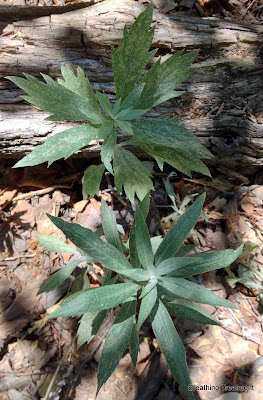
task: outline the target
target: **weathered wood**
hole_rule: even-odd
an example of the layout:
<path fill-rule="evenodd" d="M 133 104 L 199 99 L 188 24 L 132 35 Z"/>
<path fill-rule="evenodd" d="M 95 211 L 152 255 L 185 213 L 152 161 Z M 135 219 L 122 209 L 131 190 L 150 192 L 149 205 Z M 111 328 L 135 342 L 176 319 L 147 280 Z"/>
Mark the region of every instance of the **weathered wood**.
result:
<path fill-rule="evenodd" d="M 221 164 L 231 167 L 242 164 L 245 169 L 249 166 L 258 166 L 263 164 L 263 90 L 263 67 L 262 63 L 263 45 L 263 26 L 245 25 L 219 20 L 166 16 L 155 11 L 154 18 L 156 25 L 153 48 L 159 47 L 159 54 L 164 59 L 182 48 L 187 50 L 200 49 L 195 72 L 181 87 L 187 92 L 182 97 L 169 101 L 149 112 L 147 116 L 172 115 L 179 114 L 182 122 L 189 129 L 193 131 L 215 156 L 213 163 Z M 13 22 L 5 28 L 5 33 L 11 33 L 1 38 L 3 55 L 0 59 L 0 78 L 9 75 L 20 75 L 25 72 L 38 76 L 41 71 L 57 78 L 62 64 L 79 65 L 85 69 L 94 87 L 104 91 L 114 99 L 113 73 L 111 68 L 110 51 L 111 46 L 117 46 L 121 38 L 124 23 L 130 26 L 144 7 L 137 2 L 122 0 L 115 1 L 105 0 L 104 2 L 82 9 L 60 15 L 53 15 Z M 47 135 L 58 132 L 74 124 L 43 121 L 46 114 L 32 107 L 19 98 L 21 91 L 8 81 L 1 79 L 0 90 L 1 115 L 0 126 L 0 153 L 2 157 L 20 158 L 46 139 Z M 92 145 L 82 151 L 81 155 L 87 156 L 99 150 L 97 145 Z"/>

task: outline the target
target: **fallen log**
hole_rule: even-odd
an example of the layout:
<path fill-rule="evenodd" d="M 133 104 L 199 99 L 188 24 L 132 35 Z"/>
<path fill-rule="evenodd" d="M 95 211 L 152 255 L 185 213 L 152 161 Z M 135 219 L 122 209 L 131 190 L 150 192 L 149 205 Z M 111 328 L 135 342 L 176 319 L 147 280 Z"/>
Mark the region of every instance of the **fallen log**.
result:
<path fill-rule="evenodd" d="M 216 157 L 208 164 L 222 165 L 232 168 L 236 167 L 246 173 L 249 169 L 263 164 L 263 67 L 262 63 L 263 47 L 263 27 L 259 25 L 245 25 L 222 20 L 194 18 L 164 15 L 155 10 L 153 20 L 156 26 L 152 48 L 159 48 L 157 55 L 165 59 L 182 48 L 188 50 L 199 49 L 199 55 L 195 64 L 196 72 L 179 88 L 187 92 L 182 96 L 165 103 L 148 112 L 147 117 L 165 115 L 180 115 L 180 121 L 200 139 Z M 9 75 L 21 76 L 23 71 L 39 77 L 40 72 L 56 77 L 60 76 L 60 65 L 67 64 L 84 68 L 94 88 L 107 93 L 114 101 L 114 88 L 110 52 L 111 46 L 118 46 L 125 22 L 129 27 L 144 7 L 137 2 L 121 0 L 115 1 L 107 0 L 85 8 L 58 15 L 51 13 L 43 17 L 23 19 L 6 23 L 7 15 L 0 22 L 1 26 L 5 26 L 2 38 L 2 57 L 0 57 L 0 153 L 1 157 L 18 159 L 28 153 L 37 145 L 43 143 L 46 137 L 74 125 L 70 123 L 59 123 L 44 121 L 47 114 L 34 108 L 20 98 L 22 91 L 3 77 Z M 81 151 L 77 155 L 89 157 L 99 151 L 99 145 L 92 144 Z"/>

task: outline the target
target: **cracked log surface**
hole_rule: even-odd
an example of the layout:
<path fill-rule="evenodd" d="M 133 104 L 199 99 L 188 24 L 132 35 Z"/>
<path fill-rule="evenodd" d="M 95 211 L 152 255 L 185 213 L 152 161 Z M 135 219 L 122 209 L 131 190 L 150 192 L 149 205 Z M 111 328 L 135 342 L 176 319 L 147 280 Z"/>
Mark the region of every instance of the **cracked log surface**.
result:
<path fill-rule="evenodd" d="M 164 103 L 147 113 L 148 117 L 164 115 L 180 115 L 180 121 L 197 136 L 215 156 L 212 164 L 241 169 L 245 174 L 249 169 L 263 164 L 263 27 L 258 25 L 245 25 L 219 20 L 167 16 L 155 11 L 153 21 L 156 27 L 152 48 L 159 48 L 159 54 L 163 60 L 182 48 L 187 50 L 199 49 L 195 73 L 181 86 L 186 92 L 182 97 Z M 7 14 L 0 21 L 0 27 L 4 28 L 5 35 L 0 38 L 3 52 L 0 58 L 0 157 L 18 159 L 32 150 L 35 146 L 43 143 L 46 137 L 73 125 L 73 123 L 57 123 L 43 120 L 48 114 L 34 108 L 19 97 L 22 92 L 14 85 L 2 77 L 9 75 L 20 75 L 23 71 L 39 77 L 40 71 L 57 78 L 60 74 L 60 66 L 65 63 L 84 68 L 94 88 L 104 91 L 114 100 L 113 74 L 111 67 L 110 48 L 119 44 L 124 24 L 131 25 L 139 13 L 143 10 L 143 6 L 137 2 L 122 0 L 114 1 L 106 0 L 100 3 L 59 15 L 53 14 L 35 18 L 31 16 L 14 21 L 14 15 L 10 15 L 9 24 Z M 92 144 L 77 154 L 86 157 L 94 156 L 100 146 Z"/>

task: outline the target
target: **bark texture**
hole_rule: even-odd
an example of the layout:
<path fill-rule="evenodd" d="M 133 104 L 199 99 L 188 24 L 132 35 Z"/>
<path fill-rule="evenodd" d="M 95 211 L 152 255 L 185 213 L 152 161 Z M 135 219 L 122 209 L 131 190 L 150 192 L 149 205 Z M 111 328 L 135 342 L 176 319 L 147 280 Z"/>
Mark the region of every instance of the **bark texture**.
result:
<path fill-rule="evenodd" d="M 149 112 L 146 116 L 174 115 L 179 114 L 181 122 L 196 135 L 207 148 L 215 155 L 214 164 L 240 168 L 244 171 L 263 164 L 263 27 L 258 25 L 245 25 L 219 20 L 167 16 L 155 11 L 153 21 L 156 27 L 152 48 L 159 48 L 158 54 L 163 60 L 184 47 L 188 51 L 194 49 L 200 50 L 196 65 L 196 72 L 180 87 L 187 92 L 181 97 L 162 104 Z M 137 2 L 122 0 L 115 1 L 106 0 L 100 3 L 60 15 L 52 14 L 41 17 L 30 17 L 15 21 L 12 14 L 8 25 L 6 14 L 0 23 L 4 30 L 4 34 L 1 38 L 2 52 L 0 59 L 0 105 L 1 109 L 0 122 L 0 156 L 7 158 L 20 158 L 45 140 L 47 136 L 63 130 L 74 124 L 43 121 L 47 114 L 34 108 L 19 97 L 22 92 L 9 81 L 4 80 L 4 76 L 11 75 L 21 76 L 23 71 L 39 77 L 40 71 L 57 78 L 60 74 L 60 65 L 67 64 L 84 68 L 94 87 L 106 93 L 114 99 L 114 88 L 110 52 L 111 46 L 118 46 L 125 22 L 129 27 L 144 7 Z M 89 156 L 98 150 L 98 145 L 91 145 L 78 154 Z"/>

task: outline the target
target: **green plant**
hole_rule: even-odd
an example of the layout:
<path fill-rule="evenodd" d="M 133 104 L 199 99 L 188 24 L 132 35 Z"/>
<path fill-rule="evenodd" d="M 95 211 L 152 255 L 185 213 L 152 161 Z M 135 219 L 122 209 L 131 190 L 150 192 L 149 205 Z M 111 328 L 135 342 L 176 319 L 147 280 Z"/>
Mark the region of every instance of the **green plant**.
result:
<path fill-rule="evenodd" d="M 258 249 L 258 245 L 247 241 L 244 245 L 244 254 L 248 253 L 246 260 L 240 260 L 237 264 L 237 277 L 230 267 L 230 266 L 226 267 L 225 269 L 229 276 L 226 276 L 226 280 L 231 287 L 235 289 L 236 283 L 240 283 L 247 287 L 251 289 L 262 290 L 263 275 L 263 271 L 261 269 L 257 270 L 253 265 L 251 259 L 251 254 Z M 259 283 L 256 282 L 259 281 Z"/>
<path fill-rule="evenodd" d="M 57 217 L 49 216 L 51 220 L 76 246 L 80 259 L 73 261 L 48 279 L 41 285 L 39 293 L 53 289 L 70 275 L 78 262 L 84 258 L 90 264 L 95 261 L 105 268 L 105 276 L 100 287 L 89 289 L 78 284 L 78 291 L 73 287 L 72 294 L 61 302 L 61 306 L 47 318 L 63 316 L 82 316 L 78 332 L 78 346 L 89 340 L 97 333 L 103 320 L 111 308 L 122 304 L 106 339 L 101 356 L 98 375 L 98 391 L 114 371 L 128 344 L 133 362 L 135 366 L 139 349 L 139 329 L 149 315 L 153 330 L 161 350 L 165 356 L 172 374 L 190 398 L 194 400 L 193 393 L 187 389 L 190 380 L 185 357 L 185 350 L 172 321 L 169 311 L 185 319 L 204 324 L 221 324 L 195 303 L 215 305 L 232 308 L 236 308 L 226 300 L 217 296 L 201 286 L 184 278 L 230 265 L 240 255 L 243 245 L 236 250 L 227 250 L 210 253 L 200 254 L 195 257 L 187 257 L 190 246 L 184 245 L 184 240 L 195 225 L 201 212 L 205 197 L 203 193 L 187 211 L 178 218 L 176 223 L 163 240 L 154 254 L 145 220 L 149 207 L 149 195 L 147 195 L 136 209 L 135 222 L 131 229 L 128 248 L 124 247 L 119 236 L 114 212 L 102 201 L 101 213 L 102 225 L 106 242 L 99 238 L 97 234 L 76 224 L 66 222 Z M 71 248 L 66 248 L 63 241 L 39 235 L 39 241 L 49 250 L 73 252 Z M 139 306 L 138 320 L 136 318 L 136 310 Z M 87 273 L 83 270 L 82 277 Z"/>
<path fill-rule="evenodd" d="M 118 50 L 112 49 L 112 61 L 116 93 L 116 103 L 112 106 L 108 97 L 96 90 L 96 96 L 82 68 L 77 68 L 77 75 L 70 69 L 62 65 L 61 70 L 63 78 L 56 81 L 42 73 L 45 83 L 25 73 L 25 79 L 18 77 L 7 77 L 29 95 L 21 97 L 41 109 L 52 114 L 46 120 L 55 121 L 87 121 L 87 122 L 47 138 L 43 145 L 36 147 L 32 152 L 17 163 L 15 167 L 33 166 L 45 162 L 49 165 L 60 158 L 67 158 L 80 149 L 87 145 L 95 138 L 99 141 L 103 140 L 101 155 L 102 164 L 89 166 L 83 176 L 83 196 L 98 194 L 101 179 L 106 168 L 114 176 L 116 189 L 120 194 L 123 188 L 132 203 L 136 194 L 141 201 L 148 191 L 153 189 L 150 169 L 123 146 L 129 144 L 140 146 L 143 150 L 156 160 L 162 170 L 164 161 L 187 175 L 191 176 L 191 171 L 196 171 L 210 176 L 209 170 L 201 160 L 212 156 L 209 151 L 198 142 L 197 138 L 178 122 L 178 118 L 164 119 L 139 119 L 151 108 L 167 100 L 180 96 L 184 92 L 175 90 L 194 70 L 190 67 L 197 55 L 197 50 L 183 55 L 183 51 L 178 52 L 162 63 L 160 59 L 142 76 L 146 66 L 157 50 L 149 51 L 154 33 L 154 27 L 150 29 L 152 18 L 152 5 L 139 15 L 129 32 L 126 26 Z M 131 139 L 121 144 L 117 144 L 117 128 L 131 135 Z"/>
<path fill-rule="evenodd" d="M 83 196 L 99 194 L 100 181 L 106 168 L 114 176 L 115 186 L 120 194 L 123 189 L 132 203 L 136 194 L 141 202 L 135 212 L 135 222 L 131 229 L 128 247 L 120 239 L 114 214 L 103 200 L 101 209 L 102 229 L 95 233 L 76 224 L 69 223 L 49 215 L 50 220 L 77 246 L 75 251 L 57 236 L 38 235 L 39 243 L 50 251 L 74 253 L 76 258 L 41 284 L 39 293 L 51 291 L 64 282 L 75 270 L 79 263 L 84 261 L 86 266 L 76 278 L 71 288 L 70 294 L 48 318 L 63 316 L 82 316 L 78 332 L 78 346 L 90 340 L 97 332 L 110 309 L 121 305 L 116 318 L 109 332 L 102 352 L 98 375 L 98 392 L 115 369 L 126 348 L 129 344 L 132 360 L 135 366 L 139 349 L 139 329 L 149 315 L 151 320 L 154 333 L 173 375 L 190 398 L 194 400 L 193 393 L 187 389 L 190 380 L 185 357 L 185 350 L 172 321 L 169 311 L 183 318 L 205 324 L 221 324 L 195 303 L 209 304 L 235 308 L 232 304 L 185 278 L 189 276 L 228 266 L 238 257 L 242 250 L 242 245 L 238 249 L 202 254 L 192 257 L 186 257 L 192 247 L 184 245 L 184 240 L 192 230 L 201 212 L 205 196 L 201 195 L 185 213 L 176 204 L 173 195 L 169 193 L 177 215 L 175 224 L 163 240 L 150 238 L 145 221 L 149 207 L 149 193 L 153 188 L 148 164 L 140 162 L 132 153 L 123 147 L 129 144 L 138 145 L 156 161 L 162 170 L 164 161 L 189 176 L 193 170 L 210 176 L 209 170 L 201 160 L 211 157 L 209 151 L 199 143 L 194 135 L 178 123 L 178 118 L 142 119 L 143 115 L 151 108 L 167 100 L 180 96 L 183 92 L 174 90 L 194 71 L 190 67 L 197 55 L 196 51 L 185 54 L 181 50 L 161 64 L 160 59 L 143 75 L 146 66 L 157 50 L 149 51 L 155 28 L 150 28 L 152 17 L 152 6 L 148 6 L 129 30 L 125 26 L 123 38 L 118 49 L 112 49 L 112 60 L 116 93 L 116 100 L 113 106 L 105 94 L 94 92 L 82 68 L 77 68 L 77 74 L 65 67 L 61 68 L 62 78 L 56 81 L 42 73 L 45 83 L 27 74 L 25 78 L 7 77 L 28 94 L 22 98 L 52 115 L 46 119 L 53 121 L 87 121 L 82 124 L 48 138 L 43 145 L 37 147 L 28 155 L 17 163 L 15 167 L 33 166 L 45 162 L 51 163 L 61 158 L 67 158 L 94 140 L 103 141 L 101 152 L 102 164 L 89 166 L 83 176 Z M 101 286 L 90 290 L 87 272 L 94 272 L 93 263 L 100 263 L 105 272 L 103 277 L 98 276 Z M 117 145 L 117 128 L 132 136 L 128 141 Z M 101 233 L 106 237 L 106 242 L 100 238 Z M 139 309 L 138 320 L 136 316 L 137 305 Z"/>

